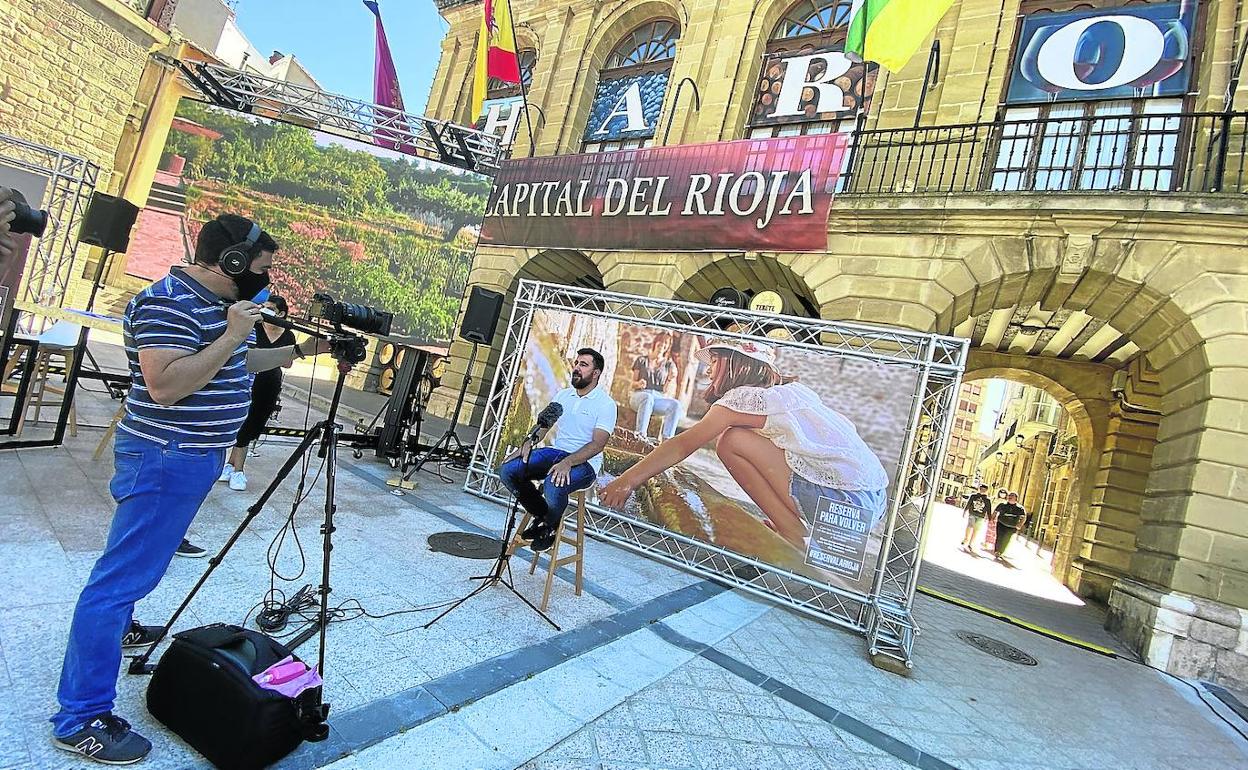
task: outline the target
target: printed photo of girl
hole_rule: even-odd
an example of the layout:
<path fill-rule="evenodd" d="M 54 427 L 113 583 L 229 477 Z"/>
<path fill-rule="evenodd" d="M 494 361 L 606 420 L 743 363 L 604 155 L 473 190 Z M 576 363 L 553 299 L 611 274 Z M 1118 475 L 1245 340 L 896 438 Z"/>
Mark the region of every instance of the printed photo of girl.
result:
<path fill-rule="evenodd" d="M 774 347 L 751 340 L 722 339 L 707 343 L 694 356 L 708 366 L 709 385 L 701 395 L 710 408 L 698 421 L 665 441 L 601 490 L 601 504 L 619 510 L 641 484 L 685 460 L 700 448 L 711 444 L 724 468 L 764 514 L 764 524 L 805 555 L 807 563 L 821 561 L 810 535 L 821 500 L 862 510 L 872 532 L 885 516 L 889 478 L 880 460 L 860 436 L 853 422 L 824 403 L 815 391 L 779 370 Z"/>

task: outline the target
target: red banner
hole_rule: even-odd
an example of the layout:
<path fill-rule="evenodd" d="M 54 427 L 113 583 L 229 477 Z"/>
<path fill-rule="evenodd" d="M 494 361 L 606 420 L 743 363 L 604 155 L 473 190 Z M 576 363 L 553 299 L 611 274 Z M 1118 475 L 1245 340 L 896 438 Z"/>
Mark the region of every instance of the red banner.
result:
<path fill-rule="evenodd" d="M 488 202 L 481 238 L 482 244 L 525 247 L 630 250 L 745 250 L 824 251 L 827 247 L 826 226 L 830 205 L 848 155 L 846 134 L 826 134 L 522 159 L 503 162 Z"/>

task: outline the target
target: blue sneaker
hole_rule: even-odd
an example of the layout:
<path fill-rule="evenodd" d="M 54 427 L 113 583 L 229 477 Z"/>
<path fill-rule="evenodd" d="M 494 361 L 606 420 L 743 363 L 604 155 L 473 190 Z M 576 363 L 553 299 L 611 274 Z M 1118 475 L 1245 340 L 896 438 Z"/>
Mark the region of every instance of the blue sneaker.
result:
<path fill-rule="evenodd" d="M 143 759 L 151 752 L 152 744 L 147 739 L 132 730 L 127 721 L 110 713 L 104 713 L 92 719 L 79 730 L 64 738 L 54 737 L 54 745 L 59 749 L 80 755 L 95 762 L 114 765 L 126 765 L 136 763 Z"/>

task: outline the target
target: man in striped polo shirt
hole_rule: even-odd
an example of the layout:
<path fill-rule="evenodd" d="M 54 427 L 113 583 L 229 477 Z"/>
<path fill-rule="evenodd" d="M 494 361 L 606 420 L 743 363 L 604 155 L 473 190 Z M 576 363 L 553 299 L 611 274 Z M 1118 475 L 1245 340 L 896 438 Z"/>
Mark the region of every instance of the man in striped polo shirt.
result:
<path fill-rule="evenodd" d="M 135 603 L 155 589 L 223 466 L 226 454 L 249 410 L 252 373 L 285 365 L 305 355 L 299 344 L 282 348 L 250 349 L 261 307 L 251 301 L 266 284 L 277 243 L 252 222 L 239 216 L 223 215 L 204 225 L 198 237 L 194 265 L 173 268 L 168 276 L 140 292 L 126 308 L 123 335 L 133 383 L 115 442 L 115 471 L 109 489 L 117 504 L 106 545 L 79 598 L 73 618 L 58 693 L 61 709 L 52 719 L 56 747 L 102 762 L 126 765 L 144 758 L 152 744 L 112 712 L 123 643 L 138 646 L 154 639 L 160 629 L 138 625 L 131 620 Z M 308 353 L 327 352 L 328 343 L 318 342 Z"/>

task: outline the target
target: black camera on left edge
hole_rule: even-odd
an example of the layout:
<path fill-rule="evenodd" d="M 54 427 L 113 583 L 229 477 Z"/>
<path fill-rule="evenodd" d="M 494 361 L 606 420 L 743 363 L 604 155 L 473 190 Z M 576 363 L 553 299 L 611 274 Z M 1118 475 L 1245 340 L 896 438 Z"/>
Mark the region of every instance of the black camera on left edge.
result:
<path fill-rule="evenodd" d="M 37 238 L 42 237 L 46 229 L 49 218 L 48 211 L 33 209 L 29 206 L 24 196 L 18 190 L 12 190 L 12 199 L 15 205 L 15 215 L 9 226 L 10 232 L 14 234 L 29 234 Z"/>

